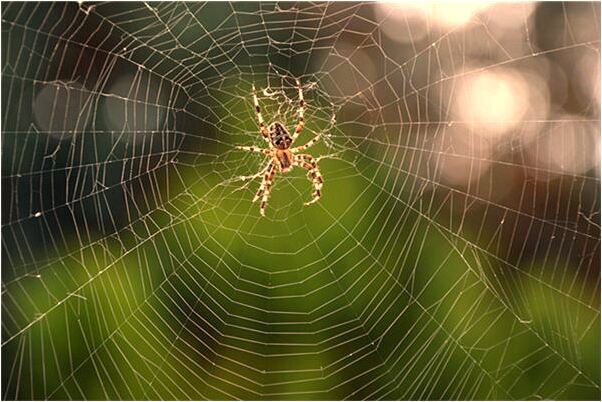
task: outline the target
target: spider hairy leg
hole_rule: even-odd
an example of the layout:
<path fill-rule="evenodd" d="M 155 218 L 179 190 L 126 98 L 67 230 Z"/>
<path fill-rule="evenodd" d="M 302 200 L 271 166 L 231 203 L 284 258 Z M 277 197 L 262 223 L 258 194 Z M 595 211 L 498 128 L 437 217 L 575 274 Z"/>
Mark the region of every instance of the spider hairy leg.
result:
<path fill-rule="evenodd" d="M 298 116 L 298 122 L 292 137 L 292 142 L 296 141 L 295 140 L 301 132 L 305 124 L 304 119 L 304 114 L 305 102 L 303 97 L 303 93 L 300 82 L 301 81 L 297 80 L 296 81 L 298 92 L 299 101 Z"/>
<path fill-rule="evenodd" d="M 317 142 L 319 141 L 321 137 L 321 133 L 318 133 L 314 138 L 305 144 L 294 148 L 293 147 L 292 152 L 301 152 L 312 146 Z"/>
<path fill-rule="evenodd" d="M 296 164 L 301 167 L 309 171 L 309 175 L 311 176 L 312 182 L 314 186 L 314 190 L 312 199 L 303 205 L 310 205 L 316 202 L 320 199 L 323 185 L 324 182 L 316 161 L 311 155 L 305 154 L 301 155 L 296 155 Z"/>
<path fill-rule="evenodd" d="M 272 184 L 276 169 L 276 165 L 271 161 L 267 168 L 262 182 L 253 200 L 254 203 L 261 198 L 260 210 L 260 214 L 265 217 L 265 210 L 270 195 L 271 189 Z"/>
<path fill-rule="evenodd" d="M 251 152 L 257 152 L 269 155 L 270 152 L 269 149 L 252 146 L 236 146 L 237 149 L 243 150 Z"/>
<path fill-rule="evenodd" d="M 255 85 L 253 83 L 252 88 L 252 93 L 255 110 L 259 124 L 260 131 L 265 140 L 269 143 L 269 133 L 265 125 L 261 112 L 261 110 L 257 96 L 256 91 Z"/>
<path fill-rule="evenodd" d="M 265 183 L 268 176 L 273 167 L 275 167 L 274 162 L 270 161 L 266 167 L 257 175 L 259 176 L 263 176 L 262 182 L 261 183 L 252 201 L 253 203 L 255 202 L 262 196 L 265 189 Z"/>

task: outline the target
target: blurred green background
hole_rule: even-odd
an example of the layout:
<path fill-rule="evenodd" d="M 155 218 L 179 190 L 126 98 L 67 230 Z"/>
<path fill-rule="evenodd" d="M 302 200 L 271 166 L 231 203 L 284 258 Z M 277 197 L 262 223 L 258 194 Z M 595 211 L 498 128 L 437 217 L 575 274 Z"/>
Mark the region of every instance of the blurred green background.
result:
<path fill-rule="evenodd" d="M 360 3 L 4 3 L 2 12 L 2 397 L 12 399 L 600 399 L 600 7 L 598 3 L 535 3 L 471 5 Z M 323 199 L 308 208 L 312 185 L 300 168 L 276 179 L 265 219 L 252 202 L 266 158 L 234 149 L 236 145 L 262 145 L 250 95 L 251 83 L 257 86 L 265 120 L 296 124 L 296 78 L 301 80 L 308 106 L 302 144 L 320 132 L 324 140 L 307 151 L 317 157 L 325 182 Z"/>

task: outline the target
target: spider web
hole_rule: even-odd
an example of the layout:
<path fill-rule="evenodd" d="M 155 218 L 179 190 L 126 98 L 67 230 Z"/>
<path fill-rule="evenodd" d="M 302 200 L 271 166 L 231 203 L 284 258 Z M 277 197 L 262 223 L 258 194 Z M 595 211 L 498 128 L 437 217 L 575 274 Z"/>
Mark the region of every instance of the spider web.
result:
<path fill-rule="evenodd" d="M 2 397 L 8 399 L 598 399 L 600 395 L 600 239 L 599 110 L 600 4 L 531 4 L 426 6 L 368 3 L 177 3 L 2 3 Z M 266 122 L 281 121 L 290 129 L 295 125 L 296 79 L 301 80 L 307 105 L 306 124 L 298 145 L 321 133 L 322 140 L 307 151 L 317 158 L 325 181 L 322 200 L 307 208 L 312 183 L 301 169 L 277 176 L 265 219 L 252 201 L 266 157 L 237 150 L 235 145 L 263 145 L 249 92 L 256 84 Z"/>

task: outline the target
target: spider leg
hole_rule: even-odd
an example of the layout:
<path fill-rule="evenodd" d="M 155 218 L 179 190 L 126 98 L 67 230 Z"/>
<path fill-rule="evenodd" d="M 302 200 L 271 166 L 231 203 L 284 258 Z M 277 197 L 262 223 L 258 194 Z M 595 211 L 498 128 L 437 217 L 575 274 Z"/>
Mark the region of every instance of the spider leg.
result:
<path fill-rule="evenodd" d="M 305 104 L 302 89 L 299 80 L 296 80 L 297 87 L 298 91 L 299 100 L 298 117 L 298 122 L 292 137 L 292 144 L 301 132 L 304 126 L 304 108 Z"/>
<path fill-rule="evenodd" d="M 255 110 L 259 123 L 259 125 L 260 131 L 264 138 L 268 143 L 269 144 L 270 142 L 269 137 L 269 133 L 265 125 L 261 112 L 261 110 L 257 96 L 256 91 L 254 84 L 252 86 L 252 93 L 254 104 Z"/>
<path fill-rule="evenodd" d="M 274 163 L 272 159 L 268 164 L 258 175 L 258 176 L 262 175 L 263 177 L 262 181 L 252 201 L 252 202 L 256 202 L 263 194 L 265 190 L 265 183 L 269 174 L 270 170 L 274 167 Z"/>
<path fill-rule="evenodd" d="M 295 155 L 295 160 L 297 165 L 309 171 L 314 187 L 313 198 L 309 201 L 304 204 L 309 205 L 314 203 L 318 201 L 321 196 L 321 192 L 323 185 L 323 179 L 321 174 L 318 168 L 316 160 L 311 155 L 305 154 L 301 154 L 299 155 Z"/>
<path fill-rule="evenodd" d="M 273 178 L 275 174 L 276 170 L 276 164 L 272 161 L 271 161 L 265 171 L 265 174 L 262 182 L 253 200 L 255 202 L 261 198 L 260 210 L 260 214 L 265 217 L 265 208 L 270 195 Z"/>
<path fill-rule="evenodd" d="M 321 133 L 318 133 L 314 138 L 305 144 L 291 149 L 292 152 L 301 152 L 305 150 L 315 144 L 321 137 Z"/>
<path fill-rule="evenodd" d="M 270 150 L 265 148 L 261 148 L 253 146 L 236 146 L 237 149 L 253 152 L 257 152 L 262 153 L 268 155 L 270 154 Z"/>

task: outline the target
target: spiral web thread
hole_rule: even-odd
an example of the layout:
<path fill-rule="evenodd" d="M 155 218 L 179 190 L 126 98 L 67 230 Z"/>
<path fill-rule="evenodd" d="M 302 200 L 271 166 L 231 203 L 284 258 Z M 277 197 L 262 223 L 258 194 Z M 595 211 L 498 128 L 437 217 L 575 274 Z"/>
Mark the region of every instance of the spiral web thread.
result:
<path fill-rule="evenodd" d="M 458 88 L 477 74 L 539 67 L 542 60 L 599 56 L 600 5 L 556 5 L 553 16 L 564 32 L 544 47 L 534 31 L 543 4 L 518 20 L 519 41 L 500 40 L 492 14 L 478 13 L 463 27 L 440 26 L 427 17 L 428 35 L 419 36 L 413 21 L 406 17 L 408 40 L 401 44 L 389 39 L 380 24 L 397 10 L 374 11 L 383 4 L 359 3 L 2 3 L 2 397 L 9 399 L 281 399 L 296 398 L 347 399 L 566 399 L 599 397 L 600 253 L 599 103 L 567 100 L 571 114 L 556 108 L 524 117 L 502 135 L 486 135 L 452 110 Z M 325 180 L 323 200 L 309 208 L 302 205 L 311 197 L 311 184 L 303 171 L 277 176 L 265 219 L 251 201 L 266 162 L 263 156 L 236 150 L 235 145 L 266 146 L 259 134 L 249 89 L 256 84 L 266 123 L 281 121 L 291 130 L 296 121 L 296 78 L 301 81 L 307 103 L 306 126 L 298 145 L 321 133 L 322 141 L 307 151 L 317 158 Z M 558 27 L 538 28 L 540 37 Z M 501 123 L 487 120 L 484 131 Z"/>

